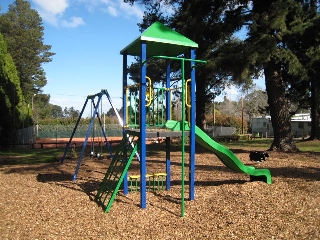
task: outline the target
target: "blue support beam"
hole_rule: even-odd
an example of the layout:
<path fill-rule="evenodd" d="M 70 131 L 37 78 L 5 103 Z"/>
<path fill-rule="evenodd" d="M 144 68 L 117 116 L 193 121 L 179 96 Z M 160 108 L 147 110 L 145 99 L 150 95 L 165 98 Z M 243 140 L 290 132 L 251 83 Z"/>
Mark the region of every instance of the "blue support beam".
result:
<path fill-rule="evenodd" d="M 66 147 L 65 151 L 61 160 L 60 163 L 63 163 L 68 151 L 70 147 L 71 143 L 76 131 L 82 117 L 84 111 L 86 107 L 87 103 L 89 99 L 88 97 L 87 97 L 84 104 L 82 109 L 78 118 L 75 126 L 72 133 L 68 143 Z"/>
<path fill-rule="evenodd" d="M 170 75 L 171 69 L 170 62 L 167 58 L 166 60 L 166 89 L 167 87 L 166 96 L 166 120 L 170 120 L 171 118 L 171 91 L 167 90 L 170 88 Z M 166 190 L 169 190 L 171 186 L 171 182 L 170 184 L 171 178 L 171 170 L 170 151 L 170 137 L 166 137 L 166 175 L 167 173 L 166 180 Z"/>
<path fill-rule="evenodd" d="M 127 105 L 126 100 L 127 96 L 126 96 L 127 78 L 127 54 L 123 54 L 123 68 L 122 66 L 123 72 L 123 82 L 122 97 L 123 115 L 123 126 L 127 126 L 127 117 L 126 117 L 128 113 L 125 111 L 127 111 L 126 106 Z M 128 172 L 127 172 L 124 177 L 123 183 L 124 193 L 126 196 L 128 193 Z M 125 159 L 127 159 L 127 156 L 125 152 L 124 154 Z M 125 131 L 123 128 L 123 136 L 125 136 Z"/>
<path fill-rule="evenodd" d="M 140 127 L 140 139 L 139 137 L 140 145 L 140 179 L 141 177 L 140 186 L 140 197 L 141 207 L 142 209 L 146 208 L 146 98 L 146 70 L 147 46 L 145 41 L 141 42 L 141 73 L 139 97 L 140 101 L 140 111 L 139 115 Z"/>
<path fill-rule="evenodd" d="M 96 105 L 95 105 L 93 114 L 92 114 L 88 130 L 87 131 L 84 143 L 83 144 L 82 148 L 78 161 L 75 172 L 73 177 L 73 181 L 75 181 L 77 177 L 80 167 L 84 153 L 87 143 L 89 136 L 91 132 L 95 117 L 98 111 L 99 106 L 102 94 L 100 94 Z M 92 104 L 94 104 L 93 98 L 92 100 Z"/>
<path fill-rule="evenodd" d="M 195 62 L 191 61 L 191 84 L 190 88 L 191 94 L 191 103 L 190 124 L 190 154 L 189 175 L 189 200 L 194 200 L 195 196 L 194 192 L 195 184 L 195 132 L 195 128 L 196 124 L 195 120 L 196 110 L 195 96 L 196 88 L 195 83 L 196 85 L 195 76 Z M 196 50 L 192 49 L 190 51 L 191 59 L 195 60 L 195 51 Z"/>

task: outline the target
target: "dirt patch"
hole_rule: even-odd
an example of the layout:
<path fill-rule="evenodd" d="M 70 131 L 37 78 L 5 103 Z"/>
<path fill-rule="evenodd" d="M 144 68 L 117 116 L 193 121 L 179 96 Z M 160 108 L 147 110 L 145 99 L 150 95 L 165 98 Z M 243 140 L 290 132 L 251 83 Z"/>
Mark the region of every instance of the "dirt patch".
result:
<path fill-rule="evenodd" d="M 186 176 L 185 200 L 185 217 L 181 217 L 181 152 L 173 150 L 171 172 L 172 182 L 170 191 L 147 191 L 147 209 L 140 209 L 140 192 L 126 194 L 119 193 L 109 213 L 105 213 L 92 199 L 96 192 L 106 172 L 110 160 L 100 160 L 88 158 L 83 159 L 76 183 L 71 182 L 78 160 L 66 160 L 64 164 L 54 163 L 31 165 L 19 165 L 1 166 L 0 171 L 0 239 L 168 239 L 320 239 L 320 156 L 316 153 L 284 153 L 270 152 L 268 160 L 259 164 L 249 160 L 249 151 L 242 150 L 235 154 L 246 164 L 270 169 L 274 182 L 270 185 L 263 182 L 249 182 L 249 175 L 231 172 L 212 153 L 204 152 L 196 154 L 196 180 L 195 201 L 188 201 L 188 176 Z M 162 153 L 154 152 L 148 159 L 148 172 L 165 172 L 165 161 Z M 129 174 L 139 173 L 139 164 L 136 160 L 130 167 Z"/>

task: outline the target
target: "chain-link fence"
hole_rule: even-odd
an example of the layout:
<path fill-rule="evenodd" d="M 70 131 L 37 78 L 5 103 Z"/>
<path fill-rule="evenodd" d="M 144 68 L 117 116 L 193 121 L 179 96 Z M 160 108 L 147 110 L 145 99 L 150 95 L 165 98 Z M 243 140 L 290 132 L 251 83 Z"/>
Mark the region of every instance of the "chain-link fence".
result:
<path fill-rule="evenodd" d="M 214 138 L 222 136 L 229 136 L 237 134 L 236 128 L 234 127 L 230 127 L 216 126 L 206 127 L 205 131 L 209 136 Z"/>
<path fill-rule="evenodd" d="M 15 136 L 14 143 L 25 144 L 31 144 L 35 142 L 36 136 L 36 126 L 32 126 L 22 129 L 20 129 L 15 131 Z"/>
<path fill-rule="evenodd" d="M 37 125 L 22 129 L 16 131 L 16 136 L 15 143 L 26 144 L 30 144 L 34 143 L 37 138 L 70 138 L 73 131 L 74 131 L 75 125 L 72 124 L 68 125 L 57 124 L 55 125 Z M 215 126 L 213 127 L 208 127 L 205 131 L 208 135 L 214 138 L 221 136 L 229 136 L 233 135 L 237 133 L 235 127 L 225 127 Z M 105 132 L 107 137 L 122 137 L 122 127 L 118 124 L 105 124 L 104 126 Z M 89 124 L 79 124 L 74 134 L 74 138 L 85 138 L 88 131 Z M 103 137 L 102 130 L 99 125 L 94 125 L 91 132 L 89 133 L 89 137 Z"/>
<path fill-rule="evenodd" d="M 55 125 L 39 125 L 37 131 L 37 138 L 70 138 L 71 135 L 75 127 L 74 125 L 65 125 L 57 124 Z M 107 137 L 121 137 L 122 135 L 122 127 L 118 124 L 107 124 L 104 126 L 105 132 Z M 88 132 L 89 126 L 88 124 L 79 124 L 76 129 L 74 137 L 77 138 L 84 138 Z M 103 135 L 102 130 L 100 126 L 95 125 L 92 128 L 92 130 L 89 134 L 89 136 L 99 137 L 103 137 Z"/>

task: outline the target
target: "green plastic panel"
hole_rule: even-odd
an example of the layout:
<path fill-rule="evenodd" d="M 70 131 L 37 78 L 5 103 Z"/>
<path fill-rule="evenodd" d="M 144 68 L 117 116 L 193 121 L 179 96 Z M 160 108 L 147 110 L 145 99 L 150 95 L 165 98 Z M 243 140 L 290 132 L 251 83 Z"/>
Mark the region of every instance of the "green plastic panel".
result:
<path fill-rule="evenodd" d="M 125 54 L 133 56 L 140 56 L 141 50 L 141 43 L 146 41 L 147 47 L 147 58 L 160 55 L 165 56 L 169 56 L 174 57 L 187 52 L 191 48 L 198 48 L 198 44 L 186 37 L 171 29 L 159 22 L 155 22 L 148 28 L 136 39 L 123 49 L 120 52 L 120 54 Z"/>

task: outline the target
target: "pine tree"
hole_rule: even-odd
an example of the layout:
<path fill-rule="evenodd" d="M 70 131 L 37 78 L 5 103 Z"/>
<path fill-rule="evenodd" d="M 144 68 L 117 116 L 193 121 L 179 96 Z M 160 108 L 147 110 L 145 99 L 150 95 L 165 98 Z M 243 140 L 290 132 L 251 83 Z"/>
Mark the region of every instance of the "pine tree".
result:
<path fill-rule="evenodd" d="M 319 79 L 320 75 L 320 71 L 318 67 L 320 62 L 320 52 L 319 48 L 320 40 L 320 34 L 319 30 L 320 26 L 320 16 L 318 10 L 319 1 L 314 0 L 303 2 L 301 11 L 297 13 L 294 21 L 291 27 L 291 33 L 294 37 L 289 41 L 288 46 L 295 54 L 303 64 L 307 72 L 307 77 L 304 79 L 298 79 L 295 84 L 291 84 L 294 91 L 293 94 L 297 97 L 296 101 L 300 103 L 305 103 L 311 110 L 311 132 L 310 139 L 320 139 L 320 83 Z"/>
<path fill-rule="evenodd" d="M 23 0 L 16 0 L 13 4 L 9 5 L 9 9 L 7 13 L 0 15 L 0 31 L 4 37 L 8 47 L 8 51 L 11 55 L 15 63 L 20 79 L 22 91 L 25 99 L 30 99 L 33 94 L 40 92 L 47 82 L 44 71 L 41 65 L 44 63 L 50 62 L 54 53 L 50 52 L 51 46 L 43 43 L 44 28 L 43 27 L 41 18 L 36 10 L 31 9 L 30 2 Z"/>
<path fill-rule="evenodd" d="M 1 111 L 0 120 L 0 144 L 3 145 L 11 141 L 14 133 L 14 130 L 23 127 L 24 123 L 31 123 L 31 114 L 27 107 L 23 97 L 17 70 L 14 64 L 13 60 L 11 56 L 7 51 L 7 46 L 1 33 L 0 35 L 0 113 Z"/>

